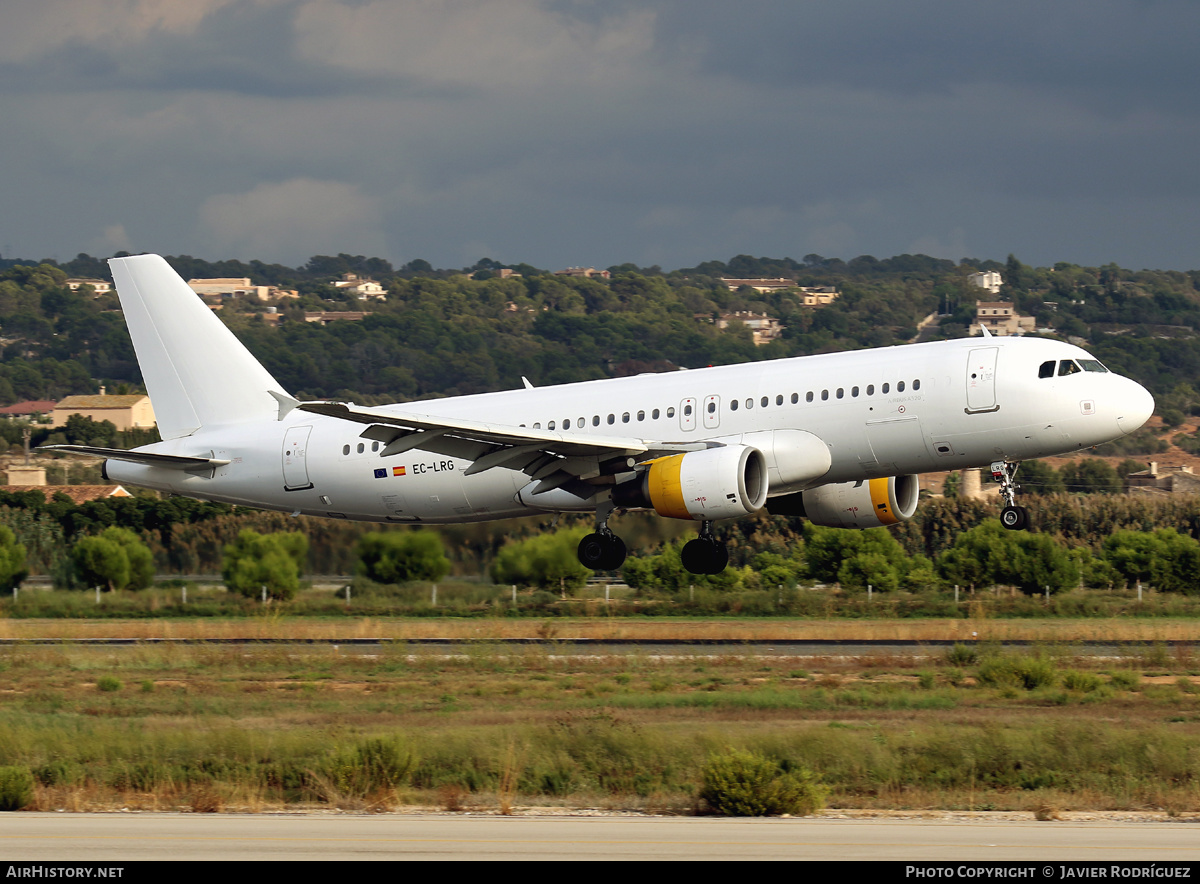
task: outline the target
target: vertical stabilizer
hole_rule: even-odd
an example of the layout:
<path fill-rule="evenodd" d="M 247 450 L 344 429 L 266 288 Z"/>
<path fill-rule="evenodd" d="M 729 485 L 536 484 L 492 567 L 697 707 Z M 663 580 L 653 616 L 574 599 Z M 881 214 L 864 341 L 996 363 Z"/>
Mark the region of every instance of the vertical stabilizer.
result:
<path fill-rule="evenodd" d="M 288 394 L 161 256 L 155 254 L 109 259 L 121 304 L 163 440 L 190 435 L 201 427 L 278 418 L 280 402 L 272 393 Z"/>

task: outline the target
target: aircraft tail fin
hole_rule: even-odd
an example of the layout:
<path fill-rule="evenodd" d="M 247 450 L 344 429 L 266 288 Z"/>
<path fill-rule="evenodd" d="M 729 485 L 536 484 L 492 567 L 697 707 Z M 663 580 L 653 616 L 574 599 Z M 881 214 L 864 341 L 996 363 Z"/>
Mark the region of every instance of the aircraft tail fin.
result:
<path fill-rule="evenodd" d="M 170 266 L 157 254 L 109 259 L 109 263 L 162 439 L 166 440 L 190 435 L 201 427 L 277 419 L 281 409 L 275 394 L 288 395 L 281 386 Z"/>

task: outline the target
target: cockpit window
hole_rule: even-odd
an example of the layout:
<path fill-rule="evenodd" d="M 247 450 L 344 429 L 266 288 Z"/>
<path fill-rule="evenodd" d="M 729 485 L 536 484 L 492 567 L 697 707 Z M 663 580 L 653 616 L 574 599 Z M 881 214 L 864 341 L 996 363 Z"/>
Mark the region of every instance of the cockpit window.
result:
<path fill-rule="evenodd" d="M 1050 378 L 1054 376 L 1056 362 L 1053 360 L 1041 363 L 1038 376 L 1040 378 Z"/>
<path fill-rule="evenodd" d="M 1098 372 L 1107 373 L 1108 369 L 1099 361 L 1094 359 L 1080 359 L 1079 363 L 1085 371 L 1092 372 Z"/>
<path fill-rule="evenodd" d="M 1082 370 L 1073 360 L 1061 360 L 1059 364 L 1058 376 L 1065 376 L 1080 372 Z"/>

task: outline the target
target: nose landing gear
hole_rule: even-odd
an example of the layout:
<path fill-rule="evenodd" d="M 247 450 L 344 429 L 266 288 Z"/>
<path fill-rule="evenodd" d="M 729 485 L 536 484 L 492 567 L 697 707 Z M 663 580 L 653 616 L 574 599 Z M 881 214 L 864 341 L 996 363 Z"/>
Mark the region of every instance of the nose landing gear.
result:
<path fill-rule="evenodd" d="M 1000 493 L 1006 504 L 1001 512 L 1000 519 L 1001 523 L 1006 529 L 1015 530 L 1026 529 L 1029 525 L 1030 517 L 1027 509 L 1016 505 L 1016 493 L 1020 487 L 1013 481 L 1020 464 L 1003 461 L 998 461 L 991 464 L 992 477 L 1000 486 Z"/>

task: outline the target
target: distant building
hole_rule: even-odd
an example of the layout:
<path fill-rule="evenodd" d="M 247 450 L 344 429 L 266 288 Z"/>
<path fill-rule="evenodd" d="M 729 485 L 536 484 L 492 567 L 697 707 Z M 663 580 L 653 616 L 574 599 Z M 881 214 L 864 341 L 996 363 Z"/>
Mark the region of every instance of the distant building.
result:
<path fill-rule="evenodd" d="M 840 292 L 835 287 L 797 287 L 803 297 L 803 301 L 806 306 L 826 306 L 830 304 L 840 296 Z"/>
<path fill-rule="evenodd" d="M 71 415 L 79 414 L 97 421 L 109 420 L 121 431 L 132 429 L 151 428 L 155 426 L 154 412 L 149 397 L 144 394 L 122 395 L 101 395 L 69 396 L 58 402 L 52 412 L 52 426 L 63 427 Z"/>
<path fill-rule="evenodd" d="M 985 326 L 992 335 L 1003 336 L 1018 335 L 1034 331 L 1036 326 L 1036 318 L 1020 316 L 1016 311 L 1013 304 L 1009 302 L 990 302 L 976 301 L 976 320 L 971 325 L 969 331 L 971 335 L 981 334 L 980 328 Z"/>
<path fill-rule="evenodd" d="M 40 491 L 48 499 L 59 493 L 64 494 L 77 505 L 95 500 L 117 497 L 132 497 L 131 493 L 119 485 L 48 485 L 44 480 L 44 469 L 42 481 L 23 484 L 12 483 L 6 486 L 0 486 L 0 490 L 11 493 L 30 491 Z M 10 467 L 9 474 L 11 480 L 13 473 Z"/>
<path fill-rule="evenodd" d="M 970 283 L 976 287 L 984 289 L 993 294 L 999 294 L 1003 284 L 1003 280 L 1001 274 L 995 271 L 981 271 L 969 275 L 967 278 Z"/>
<path fill-rule="evenodd" d="M 91 287 L 95 296 L 106 294 L 112 292 L 112 284 L 104 280 L 88 278 L 71 278 L 66 281 L 67 287 L 72 291 L 78 291 L 82 286 L 87 285 Z"/>
<path fill-rule="evenodd" d="M 199 295 L 206 296 L 217 296 L 225 298 L 239 298 L 248 297 L 263 301 L 270 300 L 273 296 L 273 289 L 269 286 L 262 286 L 252 285 L 250 278 L 199 278 L 188 280 L 188 286 Z"/>
<path fill-rule="evenodd" d="M 761 346 L 780 337 L 784 328 L 779 320 L 764 313 L 755 313 L 751 311 L 737 311 L 737 312 L 719 315 L 715 320 L 716 327 L 723 329 L 736 322 L 750 328 L 755 346 Z M 713 317 L 709 314 L 696 314 L 694 318 L 714 322 Z"/>
<path fill-rule="evenodd" d="M 341 279 L 331 283 L 334 287 L 352 292 L 358 300 L 374 299 L 379 300 L 386 300 L 387 291 L 375 280 L 360 277 L 353 273 L 345 273 Z"/>
<path fill-rule="evenodd" d="M 794 280 L 787 278 L 719 278 L 732 292 L 744 287 L 749 287 L 760 293 L 768 293 L 791 289 L 798 291 L 802 295 L 805 306 L 827 306 L 840 296 L 840 292 L 833 286 L 798 286 Z"/>
<path fill-rule="evenodd" d="M 324 325 L 334 321 L 361 321 L 365 316 L 372 315 L 370 311 L 365 312 L 355 311 L 334 311 L 314 312 L 310 311 L 304 313 L 304 318 L 306 322 L 312 322 Z"/>
<path fill-rule="evenodd" d="M 53 401 L 45 400 L 19 402 L 9 406 L 0 407 L 0 417 L 11 420 L 18 419 L 32 419 L 38 416 L 49 416 L 57 404 Z"/>
<path fill-rule="evenodd" d="M 607 280 L 611 278 L 611 273 L 607 270 L 598 270 L 592 267 L 572 267 L 559 271 L 555 271 L 555 275 L 558 275 L 581 278 L 594 278 Z"/>
<path fill-rule="evenodd" d="M 1190 466 L 1171 467 L 1161 471 L 1157 462 L 1148 462 L 1148 470 L 1131 473 L 1126 476 L 1126 486 L 1129 493 L 1158 495 L 1188 493 L 1200 493 L 1200 475 L 1196 475 Z"/>

